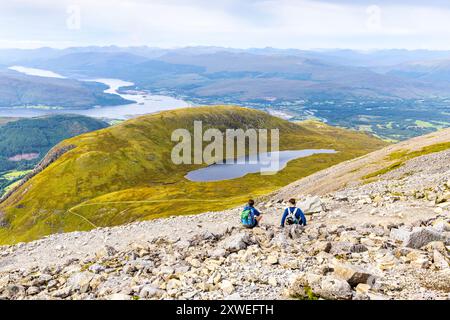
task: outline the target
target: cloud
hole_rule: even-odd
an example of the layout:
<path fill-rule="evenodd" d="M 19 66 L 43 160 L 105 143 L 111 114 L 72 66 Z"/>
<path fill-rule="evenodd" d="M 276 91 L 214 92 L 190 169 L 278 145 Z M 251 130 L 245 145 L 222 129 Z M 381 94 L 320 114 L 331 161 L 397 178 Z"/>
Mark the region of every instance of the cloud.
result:
<path fill-rule="evenodd" d="M 231 0 L 212 1 L 198 0 L 42 0 L 17 0 L 0 3 L 0 46 L 34 47 L 44 45 L 64 47 L 75 45 L 144 45 L 168 47 L 195 45 L 207 45 L 243 47 L 321 48 L 342 47 L 362 49 L 390 47 L 444 49 L 450 48 L 450 6 L 447 1 L 431 0 L 425 6 L 422 1 L 397 1 L 302 0 L 249 0 L 245 1 Z"/>

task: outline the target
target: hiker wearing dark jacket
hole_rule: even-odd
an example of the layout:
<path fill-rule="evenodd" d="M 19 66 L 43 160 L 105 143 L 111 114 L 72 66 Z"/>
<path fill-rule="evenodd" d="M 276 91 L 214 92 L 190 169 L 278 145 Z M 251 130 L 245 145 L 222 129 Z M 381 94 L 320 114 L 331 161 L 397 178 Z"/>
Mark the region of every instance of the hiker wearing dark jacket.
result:
<path fill-rule="evenodd" d="M 281 227 L 284 227 L 286 223 L 287 224 L 291 225 L 292 224 L 297 224 L 306 226 L 306 219 L 304 214 L 300 208 L 296 207 L 296 200 L 294 199 L 290 199 L 289 201 L 290 207 L 286 208 L 283 214 L 281 221 Z"/>
<path fill-rule="evenodd" d="M 257 226 L 260 222 L 262 218 L 261 214 L 258 210 L 254 208 L 254 200 L 250 199 L 241 214 L 241 222 L 244 227 L 249 228 L 253 228 Z"/>

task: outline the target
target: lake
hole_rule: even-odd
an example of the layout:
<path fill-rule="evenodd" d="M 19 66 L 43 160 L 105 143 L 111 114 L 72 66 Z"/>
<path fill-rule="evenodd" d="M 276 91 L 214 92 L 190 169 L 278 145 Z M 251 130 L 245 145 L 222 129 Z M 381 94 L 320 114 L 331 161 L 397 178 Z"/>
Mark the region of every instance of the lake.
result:
<path fill-rule="evenodd" d="M 123 120 L 132 118 L 140 115 L 181 108 L 192 106 L 185 101 L 168 96 L 158 95 L 152 95 L 147 93 L 137 92 L 130 94 L 118 93 L 121 87 L 133 86 L 134 83 L 125 81 L 118 79 L 110 79 L 100 78 L 98 79 L 84 79 L 81 81 L 93 81 L 102 83 L 109 87 L 103 92 L 111 94 L 116 94 L 127 100 L 135 101 L 135 103 L 117 106 L 107 106 L 97 107 L 93 106 L 93 108 L 84 110 L 72 109 L 24 107 L 6 108 L 0 108 L 0 117 L 33 117 L 51 114 L 78 114 L 98 118 L 118 119 Z M 51 71 L 20 66 L 11 66 L 9 69 L 29 75 L 45 77 L 61 78 L 65 77 Z"/>
<path fill-rule="evenodd" d="M 207 167 L 192 171 L 187 174 L 185 178 L 191 181 L 198 182 L 205 182 L 229 180 L 242 177 L 248 174 L 260 172 L 266 174 L 272 171 L 279 171 L 285 168 L 288 162 L 295 159 L 306 157 L 316 154 L 335 154 L 337 151 L 330 149 L 305 149 L 303 150 L 299 150 L 281 151 L 274 153 L 269 152 L 264 154 L 259 154 L 257 163 L 250 163 L 247 158 L 239 158 L 233 163 L 214 164 Z M 267 162 L 260 160 L 265 158 L 268 159 L 275 158 L 277 155 L 279 158 L 279 165 L 277 170 L 268 169 Z"/>

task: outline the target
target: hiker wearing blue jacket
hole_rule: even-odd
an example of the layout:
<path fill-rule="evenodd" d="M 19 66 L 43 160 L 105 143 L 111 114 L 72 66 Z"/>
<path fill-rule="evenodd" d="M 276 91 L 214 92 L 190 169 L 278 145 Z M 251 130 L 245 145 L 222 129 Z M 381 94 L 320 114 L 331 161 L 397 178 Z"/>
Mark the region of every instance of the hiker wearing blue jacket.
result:
<path fill-rule="evenodd" d="M 261 214 L 258 210 L 254 208 L 254 200 L 250 199 L 247 205 L 244 209 L 241 214 L 241 222 L 244 227 L 249 228 L 253 228 L 257 226 L 260 222 L 262 218 Z"/>
<path fill-rule="evenodd" d="M 290 199 L 289 201 L 290 207 L 286 208 L 282 217 L 281 223 L 281 227 L 284 227 L 286 223 L 288 225 L 297 224 L 306 226 L 306 219 L 304 214 L 300 208 L 296 207 L 296 200 L 294 199 Z"/>

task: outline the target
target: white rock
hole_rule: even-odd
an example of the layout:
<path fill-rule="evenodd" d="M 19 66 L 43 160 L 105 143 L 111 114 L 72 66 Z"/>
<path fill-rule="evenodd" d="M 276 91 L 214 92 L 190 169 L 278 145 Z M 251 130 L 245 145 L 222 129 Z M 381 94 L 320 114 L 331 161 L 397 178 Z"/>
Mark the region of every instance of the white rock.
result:
<path fill-rule="evenodd" d="M 274 265 L 278 263 L 278 259 L 277 256 L 273 255 L 270 255 L 267 259 L 267 263 L 271 265 Z"/>
<path fill-rule="evenodd" d="M 351 299 L 352 295 L 352 291 L 350 286 L 347 281 L 335 278 L 331 276 L 326 276 L 321 280 L 321 285 L 320 296 L 326 299 L 333 299 L 346 300 Z"/>
<path fill-rule="evenodd" d="M 237 234 L 236 234 L 225 239 L 222 245 L 224 249 L 230 252 L 236 252 L 242 250 L 246 248 L 249 241 L 249 237 L 247 233 L 242 232 Z"/>
<path fill-rule="evenodd" d="M 302 209 L 302 211 L 306 214 L 310 214 L 322 212 L 324 209 L 323 204 L 319 196 L 307 196 L 305 200 L 298 203 L 298 207 Z"/>
<path fill-rule="evenodd" d="M 442 255 L 439 251 L 435 250 L 433 252 L 433 261 L 435 266 L 440 270 L 445 270 L 449 269 L 449 263 L 444 255 Z"/>
<path fill-rule="evenodd" d="M 89 272 L 80 272 L 72 275 L 71 275 L 67 281 L 66 285 L 72 289 L 73 290 L 77 290 L 81 292 L 79 293 L 84 293 L 88 291 L 89 289 L 90 283 L 93 278 L 93 274 Z"/>
<path fill-rule="evenodd" d="M 223 292 L 223 293 L 227 295 L 231 295 L 234 291 L 234 287 L 230 280 L 223 280 L 220 284 L 220 288 Z"/>
<path fill-rule="evenodd" d="M 404 242 L 403 246 L 418 249 L 433 241 L 439 241 L 444 239 L 443 235 L 432 228 L 416 227 L 412 231 Z"/>

